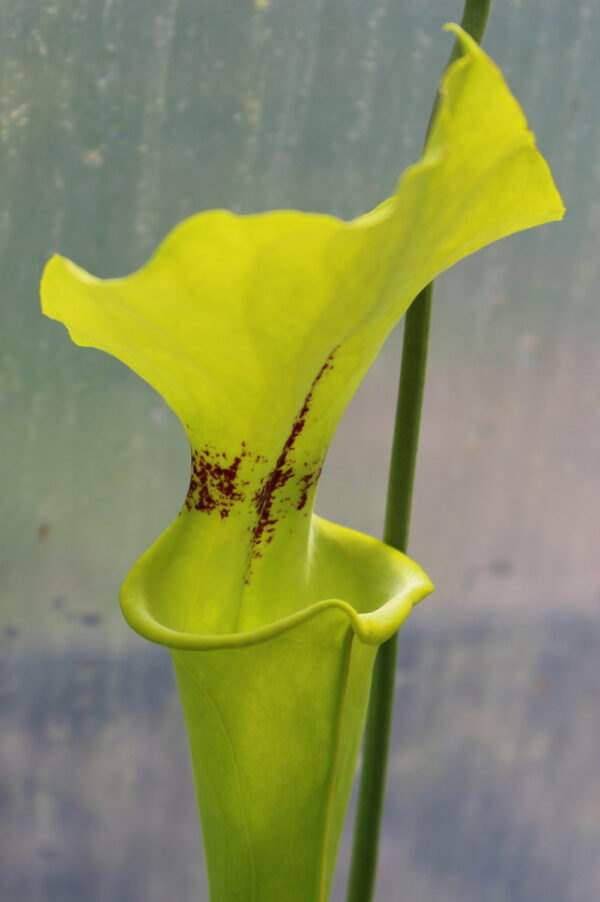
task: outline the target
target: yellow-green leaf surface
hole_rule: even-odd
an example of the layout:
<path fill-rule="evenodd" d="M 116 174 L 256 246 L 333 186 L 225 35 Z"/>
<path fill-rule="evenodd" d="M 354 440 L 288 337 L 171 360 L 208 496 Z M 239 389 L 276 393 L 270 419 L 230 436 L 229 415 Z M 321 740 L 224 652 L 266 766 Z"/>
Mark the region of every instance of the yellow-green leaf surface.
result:
<path fill-rule="evenodd" d="M 180 417 L 193 449 L 189 493 L 175 522 L 134 567 L 123 586 L 121 601 L 126 620 L 142 635 L 171 649 L 188 727 L 205 840 L 212 900 L 225 902 L 323 902 L 327 898 L 365 712 L 375 648 L 396 631 L 414 604 L 433 589 L 418 565 L 378 541 L 321 520 L 312 513 L 315 488 L 326 450 L 341 414 L 385 338 L 423 285 L 459 259 L 504 235 L 563 216 L 561 200 L 522 113 L 492 61 L 455 25 L 465 52 L 443 79 L 441 105 L 422 160 L 404 173 L 393 196 L 372 212 L 349 223 L 324 215 L 284 211 L 241 217 L 221 210 L 202 213 L 176 227 L 142 269 L 126 278 L 99 280 L 58 255 L 49 262 L 42 283 L 43 312 L 65 323 L 74 342 L 111 352 L 156 388 Z"/>

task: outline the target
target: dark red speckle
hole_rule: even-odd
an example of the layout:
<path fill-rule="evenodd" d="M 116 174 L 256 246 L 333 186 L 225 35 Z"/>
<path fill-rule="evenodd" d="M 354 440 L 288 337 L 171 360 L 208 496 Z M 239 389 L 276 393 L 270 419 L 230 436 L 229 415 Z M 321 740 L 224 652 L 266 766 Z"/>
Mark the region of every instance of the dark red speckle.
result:
<path fill-rule="evenodd" d="M 306 505 L 311 488 L 316 484 L 320 475 L 322 468 L 322 463 L 319 463 L 314 470 L 310 471 L 300 478 L 300 496 L 297 503 L 296 508 L 299 511 L 303 509 Z"/>
<path fill-rule="evenodd" d="M 331 369 L 337 347 L 328 357 L 316 375 L 300 409 L 295 418 L 275 464 L 265 476 L 259 489 L 251 495 L 247 492 L 250 482 L 249 475 L 257 466 L 263 469 L 268 460 L 260 455 L 251 454 L 245 442 L 241 443 L 239 452 L 232 458 L 208 445 L 192 451 L 192 473 L 184 508 L 210 514 L 217 513 L 223 520 L 228 517 L 234 505 L 245 502 L 253 506 L 256 513 L 255 525 L 250 528 L 250 560 L 261 557 L 261 545 L 271 543 L 281 515 L 279 509 L 287 512 L 294 503 L 298 512 L 307 506 L 309 496 L 319 477 L 323 460 L 291 460 L 291 454 L 306 424 L 316 387 L 326 372 Z M 278 494 L 291 480 L 293 486 L 284 495 Z M 246 582 L 251 578 L 249 569 Z"/>
<path fill-rule="evenodd" d="M 233 505 L 244 500 L 244 496 L 237 484 L 238 473 L 244 451 L 233 459 L 229 464 L 220 461 L 227 455 L 213 452 L 208 446 L 200 450 L 192 450 L 192 473 L 185 506 L 188 511 L 193 509 L 209 513 L 217 510 L 223 520 L 228 516 Z"/>
<path fill-rule="evenodd" d="M 267 476 L 253 500 L 257 511 L 257 520 L 252 537 L 252 557 L 260 557 L 260 545 L 264 540 L 267 544 L 272 541 L 275 527 L 279 521 L 273 510 L 275 493 L 284 486 L 296 474 L 289 460 L 290 453 L 305 426 L 315 389 L 327 370 L 331 369 L 336 348 L 332 351 L 315 377 L 299 412 L 295 418 L 290 432 L 274 467 Z M 320 470 L 319 465 L 319 471 L 302 476 L 300 498 L 296 508 L 300 510 L 305 506 L 310 488 L 317 480 Z"/>

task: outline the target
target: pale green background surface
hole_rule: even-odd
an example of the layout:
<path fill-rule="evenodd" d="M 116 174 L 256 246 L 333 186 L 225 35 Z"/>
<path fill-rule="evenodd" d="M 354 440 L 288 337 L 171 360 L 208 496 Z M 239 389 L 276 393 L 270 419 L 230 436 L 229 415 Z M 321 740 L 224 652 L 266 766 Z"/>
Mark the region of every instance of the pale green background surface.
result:
<path fill-rule="evenodd" d="M 183 726 L 166 651 L 146 645 L 122 623 L 115 598 L 125 572 L 175 515 L 187 487 L 188 455 L 182 430 L 154 393 L 110 357 L 72 347 L 63 329 L 39 316 L 36 286 L 44 260 L 58 250 L 101 276 L 121 275 L 141 264 L 166 231 L 184 215 L 218 205 L 245 212 L 289 205 L 352 217 L 389 195 L 400 169 L 417 158 L 433 90 L 450 46 L 440 24 L 460 17 L 460 3 L 356 0 L 271 0 L 265 6 L 242 0 L 116 0 L 0 3 L 0 679 L 0 898 L 9 902 L 152 902 L 205 899 L 196 812 Z M 501 65 L 530 119 L 569 209 L 566 220 L 491 247 L 438 282 L 411 552 L 439 587 L 408 622 L 401 640 L 396 729 L 378 900 L 386 902 L 595 902 L 600 896 L 600 759 L 600 596 L 598 472 L 600 467 L 598 261 L 600 206 L 597 51 L 600 44 L 600 7 L 594 2 L 495 0 L 485 46 Z M 349 410 L 327 460 L 318 512 L 376 535 L 380 534 L 400 336 L 394 336 Z"/>

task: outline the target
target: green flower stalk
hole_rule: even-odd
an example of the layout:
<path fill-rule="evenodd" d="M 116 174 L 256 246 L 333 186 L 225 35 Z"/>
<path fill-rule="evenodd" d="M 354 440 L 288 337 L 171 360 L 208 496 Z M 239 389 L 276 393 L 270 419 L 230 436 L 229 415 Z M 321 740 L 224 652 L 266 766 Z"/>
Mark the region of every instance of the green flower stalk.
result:
<path fill-rule="evenodd" d="M 322 520 L 313 513 L 314 492 L 326 452 L 340 416 L 388 334 L 419 291 L 441 271 L 486 244 L 518 230 L 562 217 L 562 203 L 523 115 L 494 64 L 458 26 L 448 26 L 458 34 L 466 54 L 451 67 L 442 84 L 440 107 L 422 160 L 404 173 L 392 198 L 353 222 L 287 210 L 246 217 L 210 210 L 178 225 L 144 267 L 126 278 L 99 280 L 58 255 L 47 264 L 42 283 L 43 312 L 67 325 L 73 342 L 110 352 L 152 385 L 178 415 L 189 437 L 192 459 L 190 487 L 179 516 L 132 569 L 121 590 L 124 617 L 139 634 L 170 649 L 187 722 L 213 902 L 326 902 L 364 721 L 376 647 L 396 632 L 413 606 L 433 589 L 426 574 L 401 553 L 376 540 Z"/>

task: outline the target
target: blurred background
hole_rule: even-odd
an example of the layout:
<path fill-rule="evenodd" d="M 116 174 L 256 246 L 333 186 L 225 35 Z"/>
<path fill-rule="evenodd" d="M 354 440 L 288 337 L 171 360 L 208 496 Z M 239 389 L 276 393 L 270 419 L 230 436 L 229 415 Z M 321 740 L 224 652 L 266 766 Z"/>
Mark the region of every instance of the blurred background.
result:
<path fill-rule="evenodd" d="M 441 24 L 461 18 L 461 0 L 39 0 L 0 3 L 0 762 L 0 898 L 9 902 L 205 902 L 204 869 L 186 740 L 167 651 L 143 642 L 121 620 L 116 595 L 127 570 L 176 515 L 187 488 L 189 464 L 184 432 L 159 397 L 121 364 L 98 352 L 75 349 L 63 328 L 39 315 L 38 282 L 45 259 L 58 250 L 100 276 L 119 276 L 139 266 L 176 221 L 203 208 L 228 207 L 242 213 L 289 206 L 353 217 L 388 197 L 402 168 L 417 159 L 436 83 L 451 46 Z M 395 734 L 377 902 L 596 902 L 600 897 L 600 566 L 599 263 L 600 179 L 597 52 L 600 43 L 600 5 L 592 0 L 495 0 L 485 42 L 523 105 L 568 207 L 567 220 L 507 239 L 461 264 L 438 281 L 410 551 L 437 583 L 437 592 L 410 617 L 401 635 Z M 321 515 L 380 536 L 402 328 L 389 341 L 349 409 L 328 457 L 318 500 Z M 333 899 L 342 900 L 350 837 L 347 829 Z"/>

